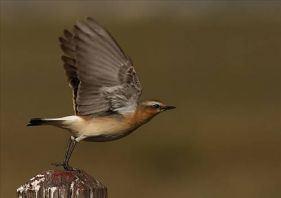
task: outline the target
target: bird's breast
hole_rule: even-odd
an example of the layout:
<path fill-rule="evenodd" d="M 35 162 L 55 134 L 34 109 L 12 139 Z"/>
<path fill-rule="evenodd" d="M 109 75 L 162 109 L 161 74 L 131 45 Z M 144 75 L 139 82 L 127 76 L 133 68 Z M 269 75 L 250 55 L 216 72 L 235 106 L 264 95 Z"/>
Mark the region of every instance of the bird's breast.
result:
<path fill-rule="evenodd" d="M 73 127 L 76 132 L 80 135 L 89 136 L 89 137 L 94 136 L 114 136 L 118 137 L 119 135 L 123 135 L 123 136 L 132 131 L 139 126 L 137 126 L 137 125 L 132 119 L 130 115 L 126 116 L 114 116 L 94 117 L 85 119 L 81 119 L 79 123 L 76 123 Z"/>

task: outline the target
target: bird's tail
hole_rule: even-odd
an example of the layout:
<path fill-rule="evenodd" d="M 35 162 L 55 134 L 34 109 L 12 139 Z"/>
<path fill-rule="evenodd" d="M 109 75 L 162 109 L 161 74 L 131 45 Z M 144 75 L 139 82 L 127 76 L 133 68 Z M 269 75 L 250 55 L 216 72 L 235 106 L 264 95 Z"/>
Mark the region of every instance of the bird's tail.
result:
<path fill-rule="evenodd" d="M 60 122 L 61 124 L 62 120 L 55 119 L 53 119 L 49 118 L 51 119 L 45 118 L 47 119 L 43 118 L 31 118 L 28 124 L 26 125 L 29 126 L 33 126 L 48 125 L 55 125 L 60 124 L 57 122 Z"/>

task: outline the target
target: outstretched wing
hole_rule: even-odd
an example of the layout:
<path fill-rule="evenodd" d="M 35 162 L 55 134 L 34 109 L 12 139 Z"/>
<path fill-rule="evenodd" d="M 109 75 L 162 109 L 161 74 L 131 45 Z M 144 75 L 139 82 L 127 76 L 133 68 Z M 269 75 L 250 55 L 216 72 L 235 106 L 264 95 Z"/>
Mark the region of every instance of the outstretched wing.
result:
<path fill-rule="evenodd" d="M 65 30 L 63 36 L 59 38 L 62 49 L 64 53 L 62 59 L 64 63 L 64 67 L 69 83 L 73 90 L 73 94 L 74 108 L 77 115 L 85 115 L 101 113 L 111 111 L 122 113 L 122 110 L 135 107 L 141 94 L 141 85 L 132 63 L 130 59 L 125 54 L 111 35 L 95 21 L 91 18 L 87 18 L 84 22 L 78 22 L 74 27 L 72 32 Z"/>

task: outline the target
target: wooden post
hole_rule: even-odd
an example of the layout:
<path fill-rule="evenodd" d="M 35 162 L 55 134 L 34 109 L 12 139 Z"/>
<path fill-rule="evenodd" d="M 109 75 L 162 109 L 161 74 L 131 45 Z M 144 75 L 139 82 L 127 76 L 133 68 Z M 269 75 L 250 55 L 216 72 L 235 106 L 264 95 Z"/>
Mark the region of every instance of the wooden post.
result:
<path fill-rule="evenodd" d="M 107 188 L 100 182 L 89 175 L 85 172 L 81 170 L 68 171 L 56 170 L 49 170 L 36 175 L 27 182 L 18 188 L 17 191 L 18 198 L 107 198 Z"/>

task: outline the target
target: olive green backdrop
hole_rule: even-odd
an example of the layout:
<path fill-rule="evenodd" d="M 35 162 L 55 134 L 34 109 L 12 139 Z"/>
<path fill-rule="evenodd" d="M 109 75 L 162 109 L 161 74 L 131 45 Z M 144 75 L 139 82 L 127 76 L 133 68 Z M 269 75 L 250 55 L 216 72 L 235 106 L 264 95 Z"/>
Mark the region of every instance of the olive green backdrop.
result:
<path fill-rule="evenodd" d="M 31 117 L 54 117 L 72 114 L 71 90 L 67 86 L 60 58 L 60 52 L 57 39 L 65 28 L 70 28 L 76 20 L 89 16 L 93 17 L 110 30 L 124 50 L 133 60 L 144 89 L 142 98 L 160 99 L 169 104 L 177 106 L 176 110 L 160 115 L 131 135 L 118 141 L 105 143 L 93 143 L 83 142 L 79 144 L 72 157 L 71 165 L 82 169 L 95 176 L 108 186 L 110 197 L 118 198 L 131 197 L 137 198 L 148 197 L 237 198 L 248 198 L 281 197 L 281 129 L 280 124 L 281 56 L 281 3 L 270 1 L 247 2 L 209 1 L 167 2 L 105 2 L 43 1 L 39 2 L 1 1 L 1 198 L 14 197 L 17 187 L 37 173 L 53 168 L 50 164 L 62 160 L 68 135 L 65 131 L 50 127 L 26 128 L 26 124 Z"/>

